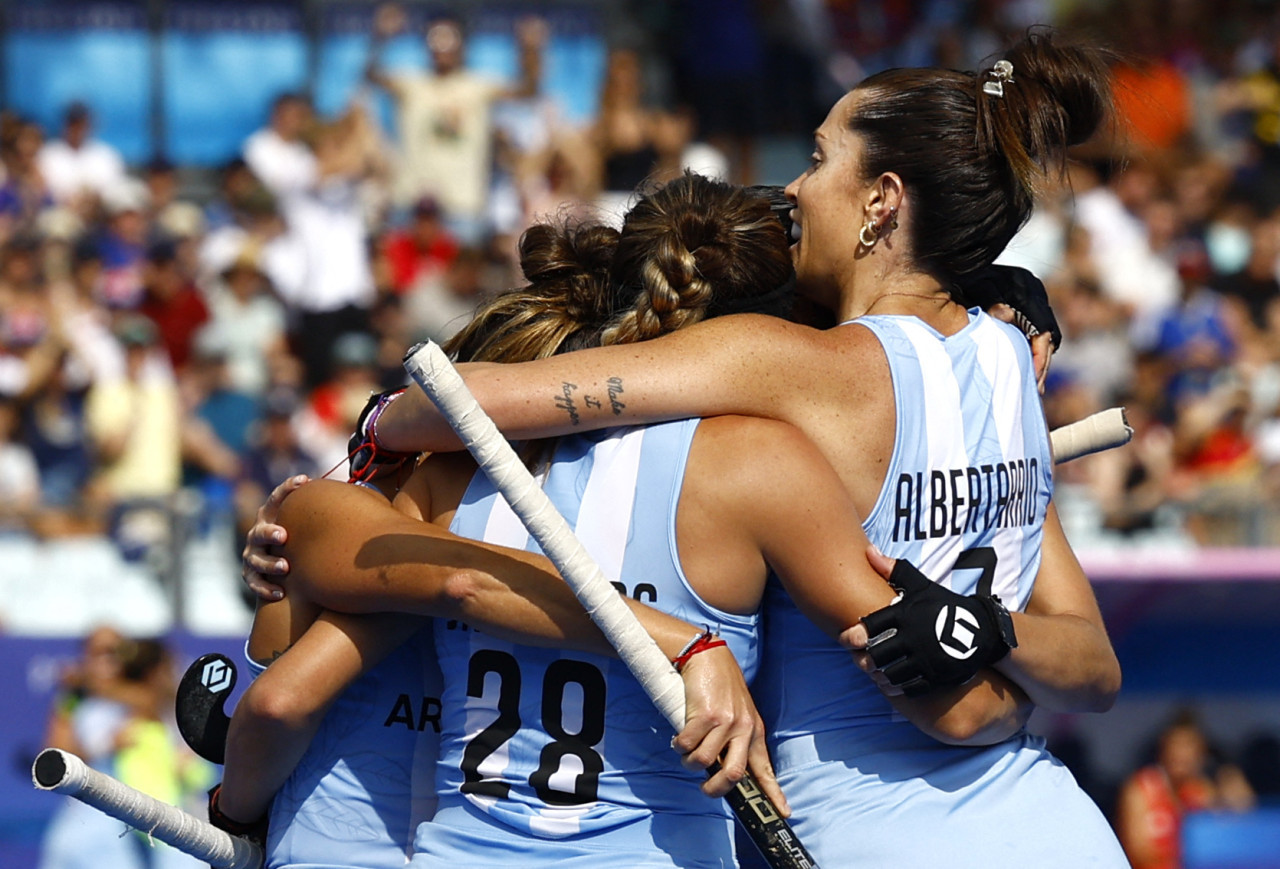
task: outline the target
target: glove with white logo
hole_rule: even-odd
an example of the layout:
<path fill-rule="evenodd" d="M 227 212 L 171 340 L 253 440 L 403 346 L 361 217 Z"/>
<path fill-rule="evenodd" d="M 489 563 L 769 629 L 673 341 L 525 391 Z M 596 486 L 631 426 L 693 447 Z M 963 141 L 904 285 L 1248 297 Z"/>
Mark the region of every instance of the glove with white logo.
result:
<path fill-rule="evenodd" d="M 906 560 L 898 559 L 888 581 L 900 593 L 894 603 L 861 619 L 868 634 L 867 651 L 877 667 L 892 684 L 910 697 L 964 684 L 984 668 L 1003 658 L 1016 644 L 1008 612 L 993 595 L 965 596 L 952 591 L 932 581 Z"/>

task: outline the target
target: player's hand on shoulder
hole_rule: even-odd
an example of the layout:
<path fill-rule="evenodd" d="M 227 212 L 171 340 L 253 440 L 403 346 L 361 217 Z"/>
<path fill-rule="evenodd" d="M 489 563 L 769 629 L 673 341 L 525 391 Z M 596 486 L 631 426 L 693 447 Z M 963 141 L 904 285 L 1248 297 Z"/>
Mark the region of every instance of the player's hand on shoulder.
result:
<path fill-rule="evenodd" d="M 280 506 L 288 495 L 307 482 L 309 478 L 304 475 L 297 475 L 286 480 L 274 489 L 258 511 L 254 525 L 247 532 L 245 545 L 242 551 L 242 579 L 251 592 L 263 600 L 278 600 L 284 597 L 284 587 L 270 581 L 267 577 L 283 577 L 288 573 L 289 567 L 286 560 L 272 553 L 271 548 L 287 541 L 287 530 L 276 523 L 279 513 Z"/>

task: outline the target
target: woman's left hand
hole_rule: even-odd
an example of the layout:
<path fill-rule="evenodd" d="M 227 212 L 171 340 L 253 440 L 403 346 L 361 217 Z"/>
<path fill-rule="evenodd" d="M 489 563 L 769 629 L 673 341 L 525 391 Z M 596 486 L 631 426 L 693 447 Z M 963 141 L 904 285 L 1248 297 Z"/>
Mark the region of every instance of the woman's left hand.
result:
<path fill-rule="evenodd" d="M 784 817 L 790 816 L 790 809 L 776 779 L 765 741 L 765 729 L 735 658 L 726 646 L 706 650 L 689 659 L 682 671 L 686 692 L 686 725 L 671 745 L 683 755 L 683 763 L 688 769 L 705 770 L 718 761 L 720 767 L 702 786 L 703 792 L 712 797 L 721 797 L 735 786 L 750 769 L 761 789 Z"/>

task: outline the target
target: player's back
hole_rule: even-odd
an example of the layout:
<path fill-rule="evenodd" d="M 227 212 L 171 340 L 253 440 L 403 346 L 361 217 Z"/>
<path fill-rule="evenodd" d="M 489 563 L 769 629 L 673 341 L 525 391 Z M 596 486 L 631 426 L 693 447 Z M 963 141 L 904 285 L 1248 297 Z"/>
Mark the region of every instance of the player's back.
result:
<path fill-rule="evenodd" d="M 621 662 L 600 656 L 506 643 L 457 623 L 437 622 L 437 647 L 445 674 L 445 718 L 440 767 L 441 806 L 436 822 L 420 827 L 415 858 L 425 865 L 452 858 L 481 864 L 560 865 L 609 859 L 624 865 L 732 866 L 731 827 L 722 803 L 700 794 L 701 775 L 683 769 L 670 746 L 671 729 Z M 691 420 L 562 439 L 542 483 L 545 491 L 603 570 L 625 594 L 696 624 L 716 626 L 747 672 L 754 671 L 757 615 L 738 615 L 713 608 L 695 592 L 681 567 L 676 545 L 676 508 L 698 420 Z M 523 526 L 482 475 L 476 475 L 454 517 L 453 532 L 517 547 L 535 548 Z"/>

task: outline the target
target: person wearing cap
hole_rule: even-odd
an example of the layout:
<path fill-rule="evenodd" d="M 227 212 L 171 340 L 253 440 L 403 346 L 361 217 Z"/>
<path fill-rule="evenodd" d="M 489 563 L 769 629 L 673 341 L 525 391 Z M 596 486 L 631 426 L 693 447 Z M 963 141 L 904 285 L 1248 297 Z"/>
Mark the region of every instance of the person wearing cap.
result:
<path fill-rule="evenodd" d="M 46 142 L 38 153 L 37 160 L 40 170 L 54 197 L 59 203 L 71 203 L 86 194 L 104 197 L 108 191 L 126 178 L 125 164 L 118 151 L 106 143 L 92 137 L 94 116 L 86 103 L 77 101 L 69 105 L 65 111 L 62 138 Z"/>

